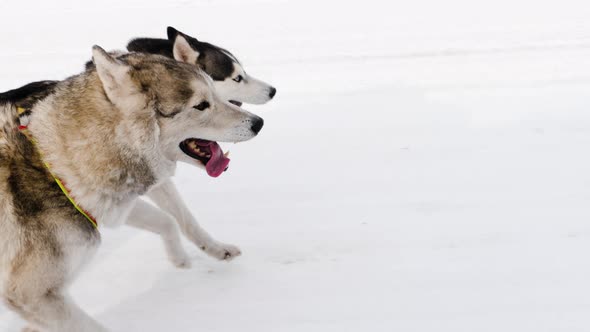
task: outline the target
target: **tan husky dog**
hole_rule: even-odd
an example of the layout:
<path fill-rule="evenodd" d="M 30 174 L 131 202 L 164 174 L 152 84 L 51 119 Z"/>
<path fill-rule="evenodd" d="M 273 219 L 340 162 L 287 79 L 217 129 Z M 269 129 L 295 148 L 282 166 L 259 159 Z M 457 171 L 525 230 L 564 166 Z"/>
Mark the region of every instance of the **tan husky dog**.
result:
<path fill-rule="evenodd" d="M 177 161 L 184 161 L 202 167 L 210 163 L 208 171 L 221 173 L 225 166 L 223 153 L 215 141 L 242 141 L 254 138 L 262 126 L 262 119 L 222 100 L 214 91 L 212 81 L 195 66 L 178 62 L 162 56 L 133 53 L 114 58 L 99 47 L 93 47 L 93 60 L 96 67 L 58 83 L 53 93 L 34 107 L 26 131 L 19 127 L 16 108 L 11 105 L 0 105 L 0 295 L 8 306 L 30 323 L 30 330 L 53 332 L 107 331 L 79 308 L 67 294 L 67 287 L 73 281 L 81 267 L 91 259 L 100 242 L 100 234 L 90 220 L 96 220 L 100 224 L 115 226 L 125 221 L 140 195 L 145 194 L 173 175 Z"/>

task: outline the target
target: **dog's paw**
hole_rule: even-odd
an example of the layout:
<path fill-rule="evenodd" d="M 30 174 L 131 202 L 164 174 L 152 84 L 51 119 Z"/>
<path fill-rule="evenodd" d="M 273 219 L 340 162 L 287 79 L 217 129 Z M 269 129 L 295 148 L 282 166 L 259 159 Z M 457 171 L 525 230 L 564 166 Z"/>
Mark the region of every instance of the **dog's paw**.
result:
<path fill-rule="evenodd" d="M 206 245 L 201 246 L 201 249 L 209 255 L 219 260 L 229 261 L 241 255 L 241 250 L 237 247 L 233 245 L 216 242 Z"/>
<path fill-rule="evenodd" d="M 192 267 L 191 261 L 187 253 L 182 250 L 168 250 L 168 258 L 171 263 L 178 268 L 184 269 L 188 269 Z"/>
<path fill-rule="evenodd" d="M 189 258 L 187 257 L 178 258 L 180 257 L 174 257 L 176 258 L 170 258 L 170 260 L 177 268 L 184 269 L 190 269 L 192 266 L 192 264 Z"/>

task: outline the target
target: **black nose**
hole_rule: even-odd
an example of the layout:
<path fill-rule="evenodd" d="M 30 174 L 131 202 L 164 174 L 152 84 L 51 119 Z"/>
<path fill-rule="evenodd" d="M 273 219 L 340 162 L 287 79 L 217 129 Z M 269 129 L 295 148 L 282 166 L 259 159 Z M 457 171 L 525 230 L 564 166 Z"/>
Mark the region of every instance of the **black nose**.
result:
<path fill-rule="evenodd" d="M 275 95 L 277 91 L 276 88 L 272 87 L 270 88 L 269 97 L 272 99 Z"/>
<path fill-rule="evenodd" d="M 252 121 L 252 125 L 251 130 L 256 134 L 258 134 L 262 128 L 264 124 L 264 120 L 262 118 L 258 117 Z"/>

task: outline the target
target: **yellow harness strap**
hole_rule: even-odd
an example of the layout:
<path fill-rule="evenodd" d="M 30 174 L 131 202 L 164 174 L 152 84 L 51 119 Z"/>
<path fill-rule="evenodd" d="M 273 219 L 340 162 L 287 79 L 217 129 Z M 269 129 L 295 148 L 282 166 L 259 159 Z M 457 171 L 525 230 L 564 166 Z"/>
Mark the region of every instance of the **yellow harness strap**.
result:
<path fill-rule="evenodd" d="M 63 182 L 57 177 L 52 173 L 50 166 L 47 162 L 43 161 L 43 163 L 51 176 L 52 176 L 54 180 L 73 206 L 75 207 L 78 212 L 82 214 L 85 218 L 89 220 L 92 225 L 96 228 L 98 228 L 97 221 L 87 212 L 79 206 L 71 196 L 69 191 Z M 19 128 L 22 133 L 36 146 L 36 142 L 28 130 L 26 126 L 20 126 Z M 21 107 L 17 107 L 17 111 L 19 115 L 23 114 L 27 110 Z M 42 159 L 44 159 L 40 151 L 38 151 Z"/>

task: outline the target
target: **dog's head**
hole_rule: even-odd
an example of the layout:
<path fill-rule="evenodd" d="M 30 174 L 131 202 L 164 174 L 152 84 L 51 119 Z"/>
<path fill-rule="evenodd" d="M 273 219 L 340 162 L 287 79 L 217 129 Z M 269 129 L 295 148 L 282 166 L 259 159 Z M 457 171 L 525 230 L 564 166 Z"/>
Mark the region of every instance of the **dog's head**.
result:
<path fill-rule="evenodd" d="M 115 58 L 96 45 L 93 49 L 93 60 L 108 99 L 119 109 L 133 114 L 131 125 L 153 124 L 153 129 L 158 133 L 157 148 L 165 157 L 173 161 L 182 161 L 205 168 L 210 176 L 217 177 L 225 170 L 229 162 L 216 141 L 235 142 L 248 140 L 256 136 L 263 126 L 263 119 L 227 102 L 216 94 L 212 80 L 197 67 L 157 55 L 130 53 Z"/>
<path fill-rule="evenodd" d="M 240 62 L 229 51 L 214 45 L 200 41 L 171 27 L 167 27 L 168 41 L 164 40 L 145 38 L 136 39 L 130 42 L 128 46 L 129 51 L 147 52 L 161 54 L 173 57 L 178 61 L 196 65 L 210 76 L 221 98 L 240 106 L 242 102 L 254 104 L 263 104 L 271 100 L 276 95 L 276 89 L 270 85 L 246 73 Z"/>

